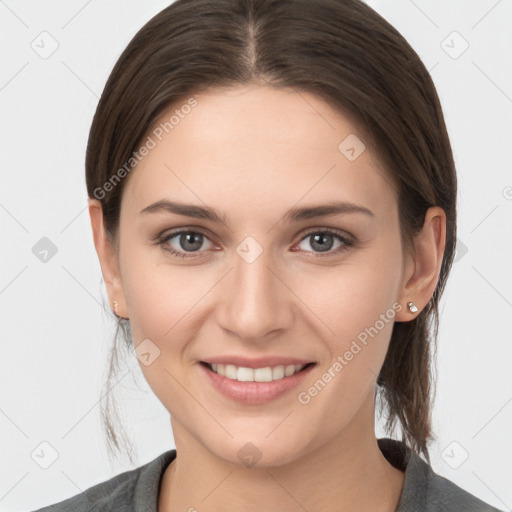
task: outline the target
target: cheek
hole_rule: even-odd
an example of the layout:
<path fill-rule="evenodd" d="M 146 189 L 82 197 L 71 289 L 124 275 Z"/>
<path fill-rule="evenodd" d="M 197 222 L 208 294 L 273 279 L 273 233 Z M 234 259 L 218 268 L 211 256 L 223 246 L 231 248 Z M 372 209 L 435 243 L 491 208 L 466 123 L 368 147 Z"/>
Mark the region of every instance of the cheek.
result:
<path fill-rule="evenodd" d="M 158 340 L 163 344 L 168 339 L 173 339 L 173 343 L 180 341 L 174 334 L 181 330 L 186 323 L 182 321 L 202 296 L 208 293 L 214 281 L 212 276 L 201 266 L 191 267 L 166 264 L 165 257 L 159 248 L 138 245 L 134 242 L 126 245 L 126 253 L 130 253 L 130 258 L 125 258 L 122 269 L 123 285 L 135 343 L 139 339 L 148 338 Z M 130 252 L 128 246 L 134 247 Z"/>
<path fill-rule="evenodd" d="M 385 358 L 393 327 L 397 307 L 394 301 L 387 282 L 373 280 L 368 284 L 361 273 L 355 277 L 340 279 L 338 283 L 351 285 L 339 291 L 336 297 L 336 307 L 325 305 L 321 314 L 334 333 L 325 334 L 322 340 L 328 351 L 329 355 L 315 374 L 305 381 L 297 391 L 296 399 L 302 418 L 316 418 L 324 427 L 323 435 L 329 437 L 347 426 L 358 414 L 364 404 L 373 404 L 372 398 L 374 393 L 376 380 Z"/>
<path fill-rule="evenodd" d="M 392 330 L 396 311 L 393 307 L 393 297 L 384 281 L 371 280 L 371 285 L 366 281 L 361 272 L 354 276 L 345 276 L 336 283 L 331 282 L 331 287 L 334 291 L 327 302 L 317 287 L 317 295 L 311 293 L 308 303 L 327 328 L 322 328 L 324 345 L 328 348 L 329 358 L 324 364 L 325 371 L 336 374 L 338 383 L 348 399 L 357 401 L 357 394 L 363 396 L 374 378 L 376 378 L 384 360 Z M 336 284 L 340 285 L 336 293 Z"/>
<path fill-rule="evenodd" d="M 213 280 L 203 270 L 201 278 L 196 268 L 163 264 L 164 258 L 160 253 L 160 249 L 134 244 L 125 243 L 125 252 L 130 255 L 129 261 L 125 256 L 122 267 L 123 284 L 135 350 L 139 354 L 149 350 L 151 361 L 145 365 L 143 358 L 139 358 L 139 365 L 146 380 L 158 398 L 168 410 L 185 411 L 189 400 L 179 384 L 185 382 L 186 368 L 182 366 L 181 362 L 189 340 L 194 337 L 193 330 L 196 326 L 193 320 L 199 301 L 211 288 Z"/>
<path fill-rule="evenodd" d="M 366 251 L 353 258 L 350 263 L 330 272 L 320 273 L 313 279 L 304 280 L 302 286 L 297 295 L 307 297 L 307 305 L 320 321 L 314 321 L 323 334 L 322 338 L 330 356 L 324 365 L 323 370 L 330 373 L 322 381 L 327 383 L 331 391 L 321 393 L 326 397 L 335 392 L 338 403 L 358 403 L 369 391 L 384 361 L 392 331 L 396 313 L 403 307 L 396 302 L 401 275 L 401 258 L 399 245 L 391 246 L 380 245 Z"/>
<path fill-rule="evenodd" d="M 362 253 L 356 253 L 342 265 L 328 269 L 316 270 L 295 285 L 297 295 L 304 298 L 305 305 L 314 312 L 326 335 L 326 339 L 348 340 L 355 337 L 366 328 L 373 325 L 388 311 L 388 317 L 394 313 L 392 307 L 398 295 L 401 272 L 401 261 L 399 251 L 391 252 L 375 247 Z M 291 274 L 288 283 L 293 282 Z"/>

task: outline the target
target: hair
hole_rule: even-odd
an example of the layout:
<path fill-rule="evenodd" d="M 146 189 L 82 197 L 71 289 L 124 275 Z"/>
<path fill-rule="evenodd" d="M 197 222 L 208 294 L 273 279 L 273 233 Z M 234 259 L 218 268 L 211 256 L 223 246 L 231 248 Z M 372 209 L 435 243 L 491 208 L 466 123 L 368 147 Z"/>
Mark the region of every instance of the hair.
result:
<path fill-rule="evenodd" d="M 157 120 L 172 106 L 210 87 L 233 87 L 254 83 L 312 93 L 357 124 L 387 171 L 397 195 L 401 238 L 404 249 L 412 252 L 414 238 L 423 227 L 426 210 L 432 206 L 442 207 L 447 218 L 446 245 L 436 288 L 427 306 L 411 321 L 394 323 L 389 347 L 377 383 L 381 412 L 386 414 L 385 430 L 390 434 L 400 425 L 402 441 L 430 463 L 427 445 L 434 439 L 431 417 L 434 375 L 433 354 L 436 348 L 439 319 L 438 303 L 454 258 L 456 238 L 456 175 L 452 152 L 439 99 L 430 75 L 418 56 L 401 34 L 361 0 L 177 0 L 155 16 L 140 29 L 120 56 L 107 81 L 92 122 L 86 153 L 86 183 L 89 197 L 100 199 L 107 236 L 117 241 L 122 193 L 128 177 L 127 161 L 134 168 L 133 155 Z M 103 418 L 105 431 L 113 448 L 120 449 L 120 441 L 107 410 Z M 133 342 L 127 320 L 117 319 L 127 347 Z M 115 373 L 116 347 L 110 358 L 109 382 Z"/>

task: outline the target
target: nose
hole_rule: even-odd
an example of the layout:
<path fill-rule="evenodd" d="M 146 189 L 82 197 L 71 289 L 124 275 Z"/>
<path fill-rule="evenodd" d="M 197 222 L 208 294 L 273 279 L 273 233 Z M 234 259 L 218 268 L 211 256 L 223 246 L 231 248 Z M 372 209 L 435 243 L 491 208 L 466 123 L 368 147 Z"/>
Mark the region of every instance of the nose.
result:
<path fill-rule="evenodd" d="M 262 342 L 291 328 L 293 321 L 293 293 L 287 288 L 285 276 L 280 274 L 279 268 L 274 264 L 264 251 L 255 261 L 249 262 L 245 260 L 237 254 L 234 257 L 234 267 L 223 282 L 222 299 L 218 307 L 218 321 L 223 329 L 245 341 Z"/>

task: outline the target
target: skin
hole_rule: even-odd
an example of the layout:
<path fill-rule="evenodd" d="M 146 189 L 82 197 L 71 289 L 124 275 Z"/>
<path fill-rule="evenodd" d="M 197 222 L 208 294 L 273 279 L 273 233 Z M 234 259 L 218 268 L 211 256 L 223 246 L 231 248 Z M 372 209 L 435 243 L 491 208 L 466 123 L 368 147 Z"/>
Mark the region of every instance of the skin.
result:
<path fill-rule="evenodd" d="M 411 321 L 428 302 L 436 287 L 445 245 L 446 218 L 441 207 L 429 208 L 413 254 L 408 256 L 401 245 L 396 194 L 371 145 L 350 121 L 313 94 L 254 84 L 232 88 L 215 88 L 194 96 L 199 103 L 142 161 L 126 180 L 121 209 L 118 243 L 111 243 L 105 234 L 100 202 L 90 198 L 89 209 L 95 244 L 111 304 L 118 302 L 117 314 L 130 319 L 135 347 L 148 338 L 161 352 L 149 366 L 139 364 L 151 388 L 169 412 L 178 456 L 165 472 L 159 496 L 159 512 L 181 510 L 218 511 L 285 511 L 395 510 L 403 487 L 404 473 L 390 465 L 378 448 L 374 428 L 376 379 L 385 357 L 394 322 L 390 322 L 305 406 L 298 401 L 297 394 L 313 385 L 349 347 L 356 336 L 398 302 L 401 307 L 394 320 Z M 276 355 L 298 357 L 317 363 L 303 384 L 285 395 L 262 405 L 241 404 L 219 394 L 203 375 L 197 363 L 212 356 L 233 354 L 251 357 Z M 203 256 L 184 258 L 171 256 L 154 239 L 177 228 L 200 228 L 207 233 L 199 252 Z M 375 216 L 348 213 L 284 223 L 283 216 L 291 208 L 324 204 L 333 200 L 354 202 L 371 210 Z M 225 224 L 168 213 L 140 214 L 141 210 L 162 198 L 215 208 Z M 334 237 L 329 252 L 320 252 L 311 235 L 331 227 L 356 242 L 337 253 L 343 243 Z M 366 150 L 351 162 L 337 148 L 350 133 L 366 143 Z M 264 251 L 249 265 L 235 250 L 247 236 L 252 236 Z M 245 467 L 236 454 L 248 441 L 256 446 L 262 457 L 254 467 Z M 166 244 L 187 254 L 177 235 Z M 406 305 L 411 300 L 419 310 L 411 314 Z"/>

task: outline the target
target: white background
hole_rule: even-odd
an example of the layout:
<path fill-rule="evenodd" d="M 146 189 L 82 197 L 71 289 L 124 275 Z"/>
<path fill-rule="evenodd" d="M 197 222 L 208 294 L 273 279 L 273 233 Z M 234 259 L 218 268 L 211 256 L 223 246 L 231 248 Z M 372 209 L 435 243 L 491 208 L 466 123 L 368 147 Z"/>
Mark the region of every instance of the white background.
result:
<path fill-rule="evenodd" d="M 113 65 L 135 32 L 151 17 L 165 7 L 168 1 L 137 2 L 133 0 L 46 1 L 0 0 L 0 92 L 1 146 L 0 217 L 2 229 L 2 259 L 0 274 L 1 350 L 0 424 L 2 451 L 0 459 L 0 511 L 30 510 L 61 500 L 133 467 L 126 459 L 110 464 L 100 428 L 99 400 L 108 350 L 113 338 L 113 322 L 102 306 L 105 299 L 99 264 L 94 250 L 86 206 L 84 155 L 88 132 L 97 101 Z M 395 26 L 413 46 L 431 72 L 441 98 L 457 164 L 459 183 L 459 240 L 457 257 L 443 301 L 438 357 L 438 382 L 434 424 L 438 439 L 430 448 L 434 470 L 501 510 L 512 510 L 512 338 L 512 173 L 509 153 L 512 142 L 512 0 L 389 0 L 368 2 Z M 138 448 L 137 467 L 174 447 L 168 414 L 141 377 L 141 392 L 127 382 L 116 387 L 126 423 Z M 40 467 L 30 455 L 45 441 L 55 449 L 59 456 L 47 470 Z M 44 264 L 31 251 L 42 237 L 50 238 L 58 252 Z M 60 46 L 45 60 L 31 48 L 44 36 L 47 50 L 53 37 Z M 52 37 L 38 35 L 46 30 Z"/>

